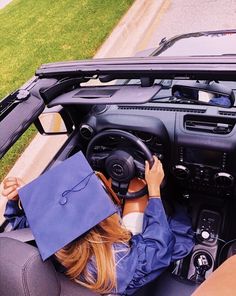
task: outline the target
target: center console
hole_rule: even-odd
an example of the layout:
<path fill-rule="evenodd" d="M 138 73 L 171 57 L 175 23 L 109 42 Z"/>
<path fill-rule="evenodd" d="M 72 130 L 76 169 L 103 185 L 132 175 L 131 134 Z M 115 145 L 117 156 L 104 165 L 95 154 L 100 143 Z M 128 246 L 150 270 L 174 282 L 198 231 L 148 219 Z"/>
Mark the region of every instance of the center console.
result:
<path fill-rule="evenodd" d="M 195 243 L 193 250 L 189 256 L 177 262 L 174 269 L 171 273 L 181 279 L 188 280 L 194 284 L 201 284 L 212 273 L 216 266 L 217 258 L 217 254 L 219 246 L 219 238 L 221 229 L 222 219 L 221 215 L 218 212 L 207 209 L 202 209 L 199 214 L 198 219 L 196 230 Z"/>
<path fill-rule="evenodd" d="M 200 213 L 197 226 L 196 233 L 196 244 L 193 250 L 190 262 L 187 278 L 192 281 L 196 283 L 200 283 L 204 281 L 213 271 L 215 264 L 218 247 L 218 237 L 220 233 L 221 217 L 219 213 L 211 210 L 203 209 Z"/>
<path fill-rule="evenodd" d="M 172 167 L 172 171 L 178 183 L 183 186 L 187 189 L 191 191 L 195 191 L 205 193 L 209 195 L 224 196 L 224 197 L 231 196 L 233 188 L 234 182 L 234 177 L 230 169 L 230 157 L 228 153 L 220 151 L 196 148 L 197 147 L 179 146 L 177 150 L 176 160 L 176 164 Z"/>

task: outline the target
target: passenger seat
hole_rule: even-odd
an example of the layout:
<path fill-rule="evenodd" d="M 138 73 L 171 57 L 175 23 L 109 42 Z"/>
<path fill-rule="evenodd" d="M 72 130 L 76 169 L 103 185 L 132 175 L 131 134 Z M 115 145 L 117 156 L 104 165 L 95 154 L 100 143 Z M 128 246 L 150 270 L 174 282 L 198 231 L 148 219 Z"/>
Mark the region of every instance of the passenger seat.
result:
<path fill-rule="evenodd" d="M 6 237 L 0 237 L 0 296 L 40 296 L 44 295 L 57 296 L 96 296 L 100 295 L 72 282 L 62 274 L 57 272 L 50 260 L 43 262 L 37 249 L 30 245 L 12 238 Z"/>

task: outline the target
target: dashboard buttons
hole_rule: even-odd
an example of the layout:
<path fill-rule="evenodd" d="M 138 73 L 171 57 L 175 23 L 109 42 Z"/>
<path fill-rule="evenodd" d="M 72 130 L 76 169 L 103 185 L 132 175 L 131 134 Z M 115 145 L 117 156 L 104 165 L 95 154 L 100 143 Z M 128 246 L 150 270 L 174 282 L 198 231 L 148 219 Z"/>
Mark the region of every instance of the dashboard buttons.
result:
<path fill-rule="evenodd" d="M 217 212 L 205 209 L 203 209 L 200 214 L 197 229 L 197 238 L 200 243 L 208 245 L 214 245 L 217 241 L 219 233 L 220 228 L 221 218 L 220 214 Z"/>
<path fill-rule="evenodd" d="M 191 193 L 194 192 L 199 192 L 208 195 L 217 196 L 221 198 L 227 198 L 232 196 L 235 183 L 235 177 L 229 172 L 225 172 L 220 168 L 213 167 L 209 166 L 205 166 L 197 164 L 183 163 L 179 163 L 172 167 L 172 172 L 175 178 L 178 185 L 184 189 L 182 193 L 187 191 Z"/>
<path fill-rule="evenodd" d="M 204 231 L 201 232 L 202 239 L 206 239 L 206 240 L 210 238 L 210 233 L 209 232 L 204 230 Z"/>

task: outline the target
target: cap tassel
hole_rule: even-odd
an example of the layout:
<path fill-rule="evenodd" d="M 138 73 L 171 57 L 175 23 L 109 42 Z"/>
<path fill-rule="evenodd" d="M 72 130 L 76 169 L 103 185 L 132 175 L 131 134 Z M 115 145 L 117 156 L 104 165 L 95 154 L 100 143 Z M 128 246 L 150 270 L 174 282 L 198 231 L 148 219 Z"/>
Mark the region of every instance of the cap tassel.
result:
<path fill-rule="evenodd" d="M 67 203 L 68 199 L 67 195 L 73 192 L 79 192 L 83 190 L 85 188 L 86 188 L 93 174 L 95 174 L 95 172 L 92 172 L 85 177 L 78 183 L 75 186 L 68 190 L 65 190 L 62 194 L 61 198 L 60 198 L 59 202 L 61 205 L 65 205 Z M 86 181 L 82 188 L 76 189 L 76 187 L 78 187 L 81 183 L 85 182 L 83 181 Z"/>

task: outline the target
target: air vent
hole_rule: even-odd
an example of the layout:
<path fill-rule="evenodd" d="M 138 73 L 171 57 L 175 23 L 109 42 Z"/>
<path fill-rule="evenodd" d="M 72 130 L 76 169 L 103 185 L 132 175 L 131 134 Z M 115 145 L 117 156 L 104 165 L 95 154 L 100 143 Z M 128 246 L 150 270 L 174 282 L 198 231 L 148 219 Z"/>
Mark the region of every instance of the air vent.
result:
<path fill-rule="evenodd" d="M 236 112 L 226 111 L 221 111 L 223 110 L 219 111 L 219 114 L 225 116 L 235 117 L 236 116 Z"/>
<path fill-rule="evenodd" d="M 206 110 L 204 109 L 200 109 L 186 108 L 168 107 L 164 107 L 146 106 L 118 106 L 118 109 L 123 110 L 144 110 L 157 111 L 161 111 L 166 112 L 164 111 L 173 112 L 179 112 L 192 113 L 196 113 L 201 114 L 206 112 Z"/>
<path fill-rule="evenodd" d="M 233 124 L 227 123 L 216 122 L 202 121 L 190 119 L 186 120 L 185 121 L 185 126 L 186 130 L 190 130 L 192 131 L 208 133 L 215 134 L 229 134 L 232 130 L 234 126 Z"/>
<path fill-rule="evenodd" d="M 83 138 L 88 140 L 92 138 L 94 131 L 92 127 L 86 124 L 82 124 L 84 125 L 81 125 L 80 129 L 80 133 Z"/>

